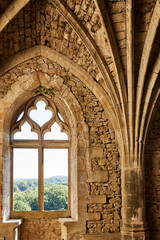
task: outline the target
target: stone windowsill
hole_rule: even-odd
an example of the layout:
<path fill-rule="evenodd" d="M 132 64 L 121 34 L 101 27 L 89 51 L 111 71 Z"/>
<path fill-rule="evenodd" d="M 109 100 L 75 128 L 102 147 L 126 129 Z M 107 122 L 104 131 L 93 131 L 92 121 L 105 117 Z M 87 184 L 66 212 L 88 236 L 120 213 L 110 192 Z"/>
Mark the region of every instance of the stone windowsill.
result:
<path fill-rule="evenodd" d="M 59 218 L 59 220 L 62 224 L 66 225 L 71 223 L 75 223 L 78 221 L 74 219 L 70 217 L 71 218 Z"/>
<path fill-rule="evenodd" d="M 9 226 L 14 228 L 19 226 L 23 223 L 23 219 L 9 219 L 5 221 L 3 221 L 3 225 L 4 224 L 10 225 Z"/>
<path fill-rule="evenodd" d="M 67 218 L 69 219 L 71 214 L 70 211 L 71 210 L 64 210 L 60 211 L 60 210 L 58 211 L 16 211 L 18 212 L 14 211 L 11 211 L 11 218 L 13 219 L 17 218 L 15 219 L 19 219 L 36 218 L 44 218 L 48 219 L 49 218 L 56 219 L 63 218 Z"/>

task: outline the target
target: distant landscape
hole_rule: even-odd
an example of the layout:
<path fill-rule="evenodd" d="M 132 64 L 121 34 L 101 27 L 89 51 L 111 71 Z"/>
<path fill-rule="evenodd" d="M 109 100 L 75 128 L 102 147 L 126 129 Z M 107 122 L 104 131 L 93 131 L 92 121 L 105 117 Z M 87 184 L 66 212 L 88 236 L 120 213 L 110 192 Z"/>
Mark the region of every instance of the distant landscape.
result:
<path fill-rule="evenodd" d="M 68 177 L 64 176 L 55 176 L 53 177 L 44 179 L 44 210 L 48 211 L 51 210 L 63 210 L 68 209 Z M 37 211 L 38 209 L 38 180 L 34 179 L 14 179 L 13 194 L 13 199 L 14 211 Z"/>

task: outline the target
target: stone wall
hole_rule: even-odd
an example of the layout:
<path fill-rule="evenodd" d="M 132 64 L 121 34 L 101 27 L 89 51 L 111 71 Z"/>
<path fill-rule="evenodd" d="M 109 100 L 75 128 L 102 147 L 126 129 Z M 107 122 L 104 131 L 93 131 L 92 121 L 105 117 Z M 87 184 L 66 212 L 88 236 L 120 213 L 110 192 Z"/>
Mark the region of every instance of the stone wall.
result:
<path fill-rule="evenodd" d="M 121 175 L 118 150 L 117 142 L 115 138 L 115 133 L 109 120 L 101 104 L 95 96 L 79 79 L 66 69 L 55 63 L 45 58 L 37 57 L 20 64 L 12 69 L 1 77 L 2 81 L 0 83 L 6 83 L 1 89 L 1 98 L 10 93 L 13 86 L 20 81 L 25 75 L 28 80 L 34 72 L 37 71 L 44 73 L 50 81 L 55 81 L 55 76 L 60 77 L 63 81 L 63 85 L 66 85 L 77 100 L 81 107 L 84 118 L 89 130 L 89 162 L 87 171 L 88 173 L 88 197 L 88 202 L 86 206 L 85 220 L 86 222 L 86 233 L 90 234 L 94 233 L 98 234 L 105 233 L 111 234 L 120 232 L 121 210 Z M 26 219 L 20 228 L 21 235 L 21 239 L 25 240 L 36 239 L 34 240 L 43 239 L 48 240 L 52 239 L 59 240 L 61 231 L 59 223 L 55 220 L 48 219 L 44 220 L 32 218 L 34 219 Z M 80 205 L 78 209 L 82 209 Z"/>
<path fill-rule="evenodd" d="M 67 81 L 73 93 L 79 101 L 82 107 L 86 121 L 86 122 L 89 127 L 89 141 L 91 152 L 90 159 L 91 169 L 94 175 L 97 173 L 101 175 L 105 172 L 109 173 L 108 174 L 108 179 L 104 182 L 97 179 L 98 182 L 89 182 L 89 194 L 92 202 L 88 204 L 87 208 L 87 212 L 90 213 L 90 219 L 87 223 L 87 233 L 105 233 L 120 232 L 120 221 L 121 217 L 120 213 L 121 207 L 121 175 L 119 159 L 117 144 L 114 131 L 109 120 L 108 120 L 103 108 L 93 94 L 79 81 L 72 79 L 72 81 Z"/>
<path fill-rule="evenodd" d="M 146 145 L 145 154 L 145 168 L 146 188 L 146 213 L 150 235 L 150 239 L 154 240 L 158 240 L 160 237 L 160 108 L 159 108 L 154 117 L 149 135 L 148 136 L 148 140 Z"/>
<path fill-rule="evenodd" d="M 57 220 L 45 219 L 28 219 L 24 220 L 23 225 L 21 225 L 20 230 L 20 239 L 29 240 L 29 239 L 40 240 L 61 240 L 61 229 L 60 224 Z"/>
<path fill-rule="evenodd" d="M 77 200 L 75 193 L 74 203 L 72 209 L 76 209 L 76 213 L 72 214 L 77 221 L 63 219 L 61 227 L 63 237 L 69 236 L 67 240 L 120 239 L 120 235 L 122 239 L 133 240 L 147 239 L 147 233 L 146 229 L 143 169 L 143 144 L 152 112 L 159 102 L 159 84 L 160 60 L 159 56 L 160 30 L 160 0 L 101 0 L 6 0 L 4 5 L 0 0 L 0 73 L 1 77 L 0 86 L 0 197 L 0 215 L 1 221 L 0 225 L 5 227 L 0 229 L 0 238 L 5 236 L 3 231 L 7 234 L 8 229 L 13 229 L 15 223 L 9 228 L 1 220 L 10 218 L 10 208 L 10 158 L 8 149 L 9 139 L 8 129 L 4 131 L 4 120 L 7 112 L 13 114 L 10 108 L 14 100 L 15 111 L 22 93 L 26 101 L 31 97 L 31 91 L 41 83 L 50 86 L 54 82 L 55 92 L 63 98 L 66 105 L 75 128 L 74 140 L 78 139 L 78 147 L 71 158 L 79 161 L 72 162 L 78 169 L 72 182 L 76 190 L 82 193 Z M 151 239 L 160 240 L 160 214 L 160 199 L 159 168 L 160 153 L 159 128 L 160 114 L 158 109 L 152 125 L 145 151 L 145 166 L 147 218 Z M 29 240 L 34 238 L 34 233 L 26 234 L 28 228 L 37 221 L 37 230 L 41 224 L 41 219 L 26 219 L 21 228 L 21 238 Z M 121 183 L 123 192 L 122 217 L 122 230 L 120 234 L 121 213 Z M 118 149 L 121 153 L 122 173 L 120 167 Z M 59 223 L 51 220 L 51 228 L 55 224 L 59 230 Z M 48 238 L 54 238 L 56 232 L 49 232 Z M 47 237 L 43 231 L 35 238 Z M 50 220 L 47 220 L 42 229 L 46 229 Z M 115 132 L 118 140 L 119 147 L 115 138 Z M 2 173 L 5 177 L 2 180 Z M 61 235 L 57 235 L 58 240 Z M 7 206 L 4 212 L 4 206 Z"/>
<path fill-rule="evenodd" d="M 63 54 L 77 63 L 90 73 L 92 76 L 98 80 L 98 76 L 97 76 L 99 72 L 95 62 L 80 38 L 73 29 L 64 18 L 56 9 L 53 4 L 48 2 L 38 0 L 38 1 L 33 0 L 12 20 L 0 35 L 0 62 L 2 63 L 4 59 L 5 59 L 21 51 L 37 45 L 41 45 L 49 47 Z"/>

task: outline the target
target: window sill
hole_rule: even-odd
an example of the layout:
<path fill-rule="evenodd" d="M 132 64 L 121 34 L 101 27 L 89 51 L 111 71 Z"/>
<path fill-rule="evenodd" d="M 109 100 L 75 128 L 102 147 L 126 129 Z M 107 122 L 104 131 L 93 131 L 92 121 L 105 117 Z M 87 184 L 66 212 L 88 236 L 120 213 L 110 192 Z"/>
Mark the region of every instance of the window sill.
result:
<path fill-rule="evenodd" d="M 77 220 L 74 219 L 70 217 L 71 218 L 59 218 L 59 221 L 65 225 L 72 223 L 77 223 Z"/>
<path fill-rule="evenodd" d="M 16 218 L 21 219 L 21 218 L 25 219 L 32 218 L 50 218 L 54 219 L 63 218 L 70 218 L 71 215 L 70 210 L 64 210 L 60 211 L 62 210 L 56 211 L 57 210 L 53 211 L 12 211 L 11 214 L 11 219 L 15 219 Z"/>

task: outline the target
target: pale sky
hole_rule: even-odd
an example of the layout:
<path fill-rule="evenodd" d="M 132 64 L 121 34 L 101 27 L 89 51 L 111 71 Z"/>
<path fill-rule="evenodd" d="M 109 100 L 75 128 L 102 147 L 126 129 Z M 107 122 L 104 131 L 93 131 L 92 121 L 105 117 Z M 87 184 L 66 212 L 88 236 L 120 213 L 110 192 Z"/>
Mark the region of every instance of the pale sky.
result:
<path fill-rule="evenodd" d="M 13 153 L 13 169 L 14 179 L 21 178 L 38 178 L 38 149 L 34 149 L 16 148 Z M 44 149 L 44 178 L 48 178 L 54 176 L 68 176 L 68 149 Z"/>

